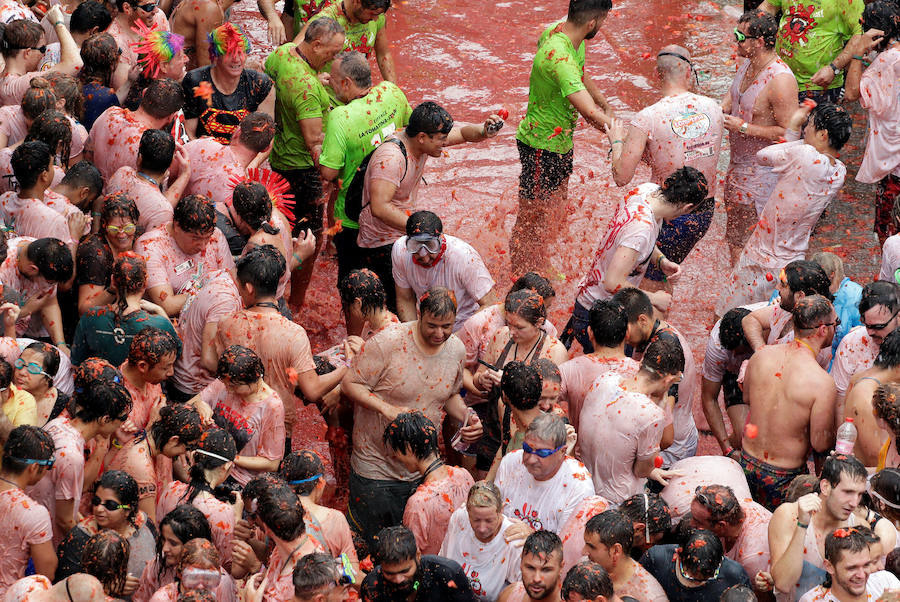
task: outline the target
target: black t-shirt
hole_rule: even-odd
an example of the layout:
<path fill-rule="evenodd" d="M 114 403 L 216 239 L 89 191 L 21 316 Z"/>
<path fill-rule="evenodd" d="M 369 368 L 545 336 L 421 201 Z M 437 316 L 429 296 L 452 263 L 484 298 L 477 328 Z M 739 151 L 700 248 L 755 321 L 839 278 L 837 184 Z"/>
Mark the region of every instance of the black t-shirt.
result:
<path fill-rule="evenodd" d="M 723 558 L 718 577 L 714 581 L 709 581 L 699 587 L 694 588 L 684 587 L 676 576 L 676 564 L 673 559 L 676 548 L 675 544 L 668 545 L 657 545 L 649 549 L 640 560 L 641 565 L 651 573 L 660 584 L 671 602 L 705 602 L 711 600 L 719 600 L 722 593 L 731 586 L 741 584 L 752 587 L 744 569 L 736 562 L 728 558 Z"/>
<path fill-rule="evenodd" d="M 222 144 L 227 144 L 234 129 L 247 114 L 255 112 L 270 92 L 273 82 L 266 74 L 253 70 L 244 69 L 234 93 L 226 96 L 216 88 L 211 76 L 211 65 L 188 71 L 182 82 L 185 99 L 183 111 L 186 119 L 198 119 L 196 137 L 207 135 L 212 136 Z M 214 91 L 209 101 L 195 94 L 195 88 L 202 82 L 208 82 Z"/>
<path fill-rule="evenodd" d="M 476 598 L 466 575 L 459 564 L 452 560 L 434 555 L 425 555 L 420 558 L 419 569 L 414 579 L 418 582 L 415 601 L 423 601 L 475 602 Z M 367 575 L 361 586 L 360 595 L 365 602 L 395 602 L 390 589 L 385 588 L 384 580 L 381 576 L 380 566 Z"/>

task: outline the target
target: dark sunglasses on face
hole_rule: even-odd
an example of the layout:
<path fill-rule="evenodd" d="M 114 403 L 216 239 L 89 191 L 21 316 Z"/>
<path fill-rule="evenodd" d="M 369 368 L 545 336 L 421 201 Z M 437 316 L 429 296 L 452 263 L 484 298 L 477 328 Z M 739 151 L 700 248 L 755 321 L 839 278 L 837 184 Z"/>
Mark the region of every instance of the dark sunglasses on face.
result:
<path fill-rule="evenodd" d="M 888 326 L 900 312 L 900 308 L 892 314 L 892 316 L 886 322 L 879 324 L 867 324 L 863 319 L 861 322 L 863 326 L 867 329 L 872 330 L 882 330 L 888 327 Z"/>
<path fill-rule="evenodd" d="M 94 495 L 91 500 L 92 507 L 102 506 L 109 511 L 115 511 L 121 509 L 130 509 L 130 505 L 124 505 L 117 502 L 113 500 L 101 500 L 98 496 Z"/>
<path fill-rule="evenodd" d="M 144 4 L 136 5 L 138 9 L 148 13 L 151 13 L 155 11 L 158 5 L 157 3 L 150 3 Z"/>
<path fill-rule="evenodd" d="M 541 449 L 535 449 L 530 446 L 527 443 L 523 442 L 523 452 L 527 454 L 531 454 L 536 455 L 541 458 L 546 458 L 561 450 L 566 446 L 564 444 L 554 449 L 549 449 L 545 448 Z"/>

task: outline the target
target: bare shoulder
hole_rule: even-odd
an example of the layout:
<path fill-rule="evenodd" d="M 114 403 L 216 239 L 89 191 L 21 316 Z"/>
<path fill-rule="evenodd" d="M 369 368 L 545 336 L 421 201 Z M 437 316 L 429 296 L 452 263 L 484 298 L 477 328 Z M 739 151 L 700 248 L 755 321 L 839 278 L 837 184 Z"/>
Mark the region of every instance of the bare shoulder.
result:
<path fill-rule="evenodd" d="M 776 532 L 788 524 L 792 523 L 797 519 L 798 513 L 798 504 L 795 502 L 785 502 L 776 508 L 772 515 L 770 523 L 770 533 L 774 528 Z"/>

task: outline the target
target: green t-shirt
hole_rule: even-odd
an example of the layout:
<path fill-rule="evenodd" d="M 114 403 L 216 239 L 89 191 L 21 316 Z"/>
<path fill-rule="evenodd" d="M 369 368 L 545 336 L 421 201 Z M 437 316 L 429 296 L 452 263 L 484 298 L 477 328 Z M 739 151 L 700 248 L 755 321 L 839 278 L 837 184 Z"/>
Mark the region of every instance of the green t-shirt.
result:
<path fill-rule="evenodd" d="M 294 9 L 294 36 L 298 35 L 307 21 L 321 10 L 322 6 L 327 4 L 328 0 L 307 0 L 303 2 L 295 2 Z"/>
<path fill-rule="evenodd" d="M 322 117 L 324 128 L 325 118 L 333 105 L 333 100 L 316 76 L 316 71 L 294 51 L 296 44 L 288 43 L 278 48 L 268 56 L 265 62 L 265 71 L 275 84 L 276 90 L 275 116 L 276 132 L 270 157 L 270 164 L 277 169 L 301 169 L 313 167 L 314 163 L 301 131 L 300 120 Z"/>
<path fill-rule="evenodd" d="M 364 54 L 367 58 L 371 58 L 374 51 L 375 40 L 378 32 L 384 28 L 386 23 L 385 13 L 380 14 L 376 19 L 367 23 L 350 23 L 344 12 L 340 0 L 326 6 L 308 21 L 313 21 L 322 17 L 330 17 L 341 25 L 346 33 L 344 50 L 356 50 Z M 299 14 L 295 12 L 295 28 L 298 32 L 304 25 L 298 23 Z M 322 70 L 327 71 L 328 65 Z"/>
<path fill-rule="evenodd" d="M 320 164 L 339 171 L 340 189 L 334 208 L 335 219 L 341 219 L 343 228 L 359 229 L 358 223 L 348 219 L 344 211 L 344 202 L 346 191 L 364 158 L 392 134 L 407 125 L 412 110 L 403 92 L 394 83 L 383 81 L 372 88 L 367 95 L 332 110 L 328 116 Z"/>
<path fill-rule="evenodd" d="M 583 81 L 585 58 L 585 46 L 583 41 L 576 53 L 569 37 L 558 30 L 561 24 L 557 23 L 547 28 L 540 37 L 530 76 L 528 105 L 526 114 L 516 130 L 516 139 L 531 147 L 561 154 L 569 152 L 573 146 L 573 133 L 578 117 L 577 111 L 567 98 L 570 94 L 586 89 Z M 557 127 L 561 128 L 559 134 L 554 133 Z"/>
<path fill-rule="evenodd" d="M 801 91 L 806 90 L 821 90 L 821 87 L 809 83 L 810 78 L 820 69 L 834 60 L 852 36 L 861 33 L 860 20 L 864 6 L 863 0 L 768 0 L 783 12 L 776 40 L 776 51 L 794 73 Z M 843 73 L 839 73 L 829 85 L 829 89 L 842 87 L 844 80 Z"/>

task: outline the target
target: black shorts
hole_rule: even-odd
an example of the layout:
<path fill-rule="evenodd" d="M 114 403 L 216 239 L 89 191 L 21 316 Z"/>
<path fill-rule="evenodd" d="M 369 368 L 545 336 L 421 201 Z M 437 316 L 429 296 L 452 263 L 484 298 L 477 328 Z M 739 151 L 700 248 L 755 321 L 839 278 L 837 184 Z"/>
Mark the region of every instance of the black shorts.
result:
<path fill-rule="evenodd" d="M 728 372 L 724 372 L 722 379 L 722 384 L 723 396 L 726 409 L 737 405 L 741 405 L 746 403 L 743 398 L 743 394 L 738 384 L 738 375 Z"/>
<path fill-rule="evenodd" d="M 324 209 L 325 205 L 321 198 L 323 191 L 321 176 L 316 168 L 311 168 L 288 170 L 274 170 L 287 180 L 290 186 L 290 191 L 294 196 L 294 208 L 295 224 L 293 228 L 292 235 L 296 237 L 301 232 L 309 228 L 317 238 L 321 239 L 321 235 L 324 228 L 323 223 Z"/>
<path fill-rule="evenodd" d="M 351 271 L 364 267 L 362 261 L 360 250 L 357 244 L 357 239 L 359 230 L 352 228 L 344 228 L 331 237 L 337 251 L 338 271 L 338 282 L 341 282 Z"/>
<path fill-rule="evenodd" d="M 517 140 L 517 146 L 522 167 L 519 182 L 519 194 L 521 198 L 532 200 L 546 197 L 559 188 L 567 181 L 573 170 L 573 150 L 565 154 L 560 154 L 541 149 L 536 149 Z"/>
<path fill-rule="evenodd" d="M 359 247 L 359 251 L 362 267 L 367 268 L 376 274 L 379 278 L 385 290 L 387 307 L 391 311 L 396 313 L 396 294 L 395 283 L 392 273 L 392 252 L 393 244 L 370 248 L 365 248 Z"/>

